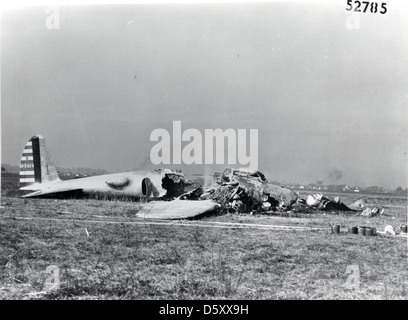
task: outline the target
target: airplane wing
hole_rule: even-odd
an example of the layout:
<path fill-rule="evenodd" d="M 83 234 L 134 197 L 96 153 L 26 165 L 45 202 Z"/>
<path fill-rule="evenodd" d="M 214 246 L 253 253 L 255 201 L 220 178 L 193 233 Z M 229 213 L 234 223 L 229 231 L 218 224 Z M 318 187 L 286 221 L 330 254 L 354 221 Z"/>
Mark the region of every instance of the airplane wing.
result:
<path fill-rule="evenodd" d="M 82 192 L 83 189 L 79 188 L 75 189 L 64 187 L 53 187 L 55 188 L 50 188 L 45 190 L 41 190 L 37 191 L 21 196 L 23 198 L 39 197 L 43 196 L 52 195 L 66 196 L 70 193 L 74 194 Z"/>
<path fill-rule="evenodd" d="M 138 217 L 148 219 L 167 219 L 171 220 L 176 219 L 187 219 L 195 217 L 215 210 L 221 206 L 211 200 L 183 200 L 177 199 L 172 201 L 152 201 L 148 203 L 142 205 L 139 211 L 136 215 Z"/>

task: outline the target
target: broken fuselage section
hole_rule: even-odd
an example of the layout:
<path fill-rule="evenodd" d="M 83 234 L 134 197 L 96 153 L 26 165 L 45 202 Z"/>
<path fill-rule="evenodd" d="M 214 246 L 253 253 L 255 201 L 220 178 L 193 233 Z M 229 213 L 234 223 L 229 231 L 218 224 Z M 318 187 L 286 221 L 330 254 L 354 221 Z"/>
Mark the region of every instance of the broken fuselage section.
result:
<path fill-rule="evenodd" d="M 23 191 L 35 191 L 21 196 L 24 198 L 41 197 L 46 198 L 72 198 L 111 199 L 116 199 L 137 200 L 141 198 L 172 198 L 181 195 L 184 191 L 185 180 L 182 172 L 169 169 L 159 169 L 151 171 L 136 171 L 88 177 L 70 180 L 57 180 L 45 183 L 35 183 L 26 187 L 19 188 Z"/>
<path fill-rule="evenodd" d="M 184 192 L 184 174 L 180 171 L 168 169 L 159 169 L 151 171 L 137 171 L 94 176 L 70 180 L 61 180 L 56 169 L 51 160 L 44 137 L 39 134 L 30 138 L 24 147 L 22 154 L 20 165 L 20 190 L 27 193 L 21 196 L 24 198 L 43 197 L 55 198 L 85 198 L 108 199 L 118 199 L 123 198 L 128 200 L 142 197 L 149 198 L 168 197 L 170 198 L 178 196 Z"/>

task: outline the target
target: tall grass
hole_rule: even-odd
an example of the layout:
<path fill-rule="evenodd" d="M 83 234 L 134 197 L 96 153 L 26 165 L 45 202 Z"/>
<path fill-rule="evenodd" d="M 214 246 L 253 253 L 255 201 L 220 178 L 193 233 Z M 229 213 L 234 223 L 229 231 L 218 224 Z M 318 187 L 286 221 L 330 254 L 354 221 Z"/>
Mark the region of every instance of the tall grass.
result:
<path fill-rule="evenodd" d="M 203 218 L 211 221 L 261 224 L 328 227 L 326 232 L 202 228 L 198 227 L 143 225 L 125 224 L 133 220 L 140 204 L 131 202 L 83 200 L 23 199 L 3 195 L 0 216 L 0 299 L 186 299 L 407 299 L 407 243 L 405 238 L 380 236 L 370 237 L 351 235 L 344 232 L 348 226 L 361 224 L 373 226 L 380 230 L 387 224 L 397 225 L 406 222 L 406 199 L 369 197 L 367 202 L 380 204 L 386 207 L 385 216 L 365 218 L 353 213 L 334 212 L 330 213 L 317 211 L 306 215 L 279 216 L 232 214 Z M 44 282 L 50 275 L 45 272 L 48 265 L 56 265 L 60 269 L 60 289 L 44 293 Z M 347 279 L 346 268 L 351 265 L 359 266 L 361 286 L 359 290 L 350 290 L 343 286 Z M 343 232 L 339 235 L 329 234 L 329 224 L 340 224 Z M 123 221 L 123 224 L 91 223 L 88 219 Z M 39 217 L 57 219 L 63 216 L 66 220 L 35 220 Z M 16 216 L 23 216 L 34 220 L 18 220 Z M 346 203 L 351 203 L 351 199 L 342 199 Z"/>

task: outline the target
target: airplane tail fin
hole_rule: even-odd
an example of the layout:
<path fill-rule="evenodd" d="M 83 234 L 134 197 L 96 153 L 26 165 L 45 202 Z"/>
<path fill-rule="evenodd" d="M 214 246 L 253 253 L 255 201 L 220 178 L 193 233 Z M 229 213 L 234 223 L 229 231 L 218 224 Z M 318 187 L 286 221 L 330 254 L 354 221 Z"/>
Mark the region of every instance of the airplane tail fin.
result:
<path fill-rule="evenodd" d="M 35 184 L 39 184 L 59 180 L 58 174 L 56 169 L 52 162 L 45 144 L 45 139 L 40 135 L 35 135 L 26 144 L 24 148 L 20 164 L 20 189 Z"/>

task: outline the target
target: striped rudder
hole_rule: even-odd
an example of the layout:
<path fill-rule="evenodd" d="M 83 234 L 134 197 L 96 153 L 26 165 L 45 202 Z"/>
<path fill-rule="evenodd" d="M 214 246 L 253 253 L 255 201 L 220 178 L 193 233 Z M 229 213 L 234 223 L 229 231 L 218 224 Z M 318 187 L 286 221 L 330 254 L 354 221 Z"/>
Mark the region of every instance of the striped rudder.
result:
<path fill-rule="evenodd" d="M 45 140 L 42 136 L 38 135 L 31 138 L 26 144 L 24 148 L 20 164 L 20 188 L 29 186 L 33 184 L 48 182 L 59 180 L 57 172 L 52 162 L 45 145 Z"/>

